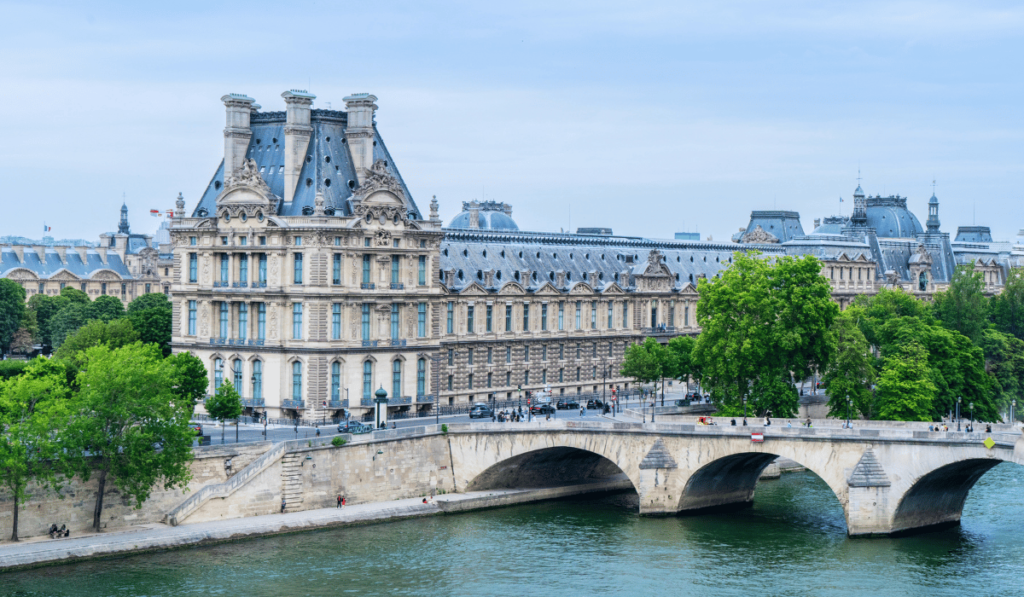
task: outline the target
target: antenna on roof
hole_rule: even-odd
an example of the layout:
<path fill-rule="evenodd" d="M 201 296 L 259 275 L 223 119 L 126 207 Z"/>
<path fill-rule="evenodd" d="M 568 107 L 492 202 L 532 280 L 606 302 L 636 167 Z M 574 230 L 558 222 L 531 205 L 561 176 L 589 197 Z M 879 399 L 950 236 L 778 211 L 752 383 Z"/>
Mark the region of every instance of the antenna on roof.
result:
<path fill-rule="evenodd" d="M 861 180 L 861 171 L 859 165 L 858 168 L 858 175 L 857 179 L 858 183 L 858 186 L 860 186 Z"/>

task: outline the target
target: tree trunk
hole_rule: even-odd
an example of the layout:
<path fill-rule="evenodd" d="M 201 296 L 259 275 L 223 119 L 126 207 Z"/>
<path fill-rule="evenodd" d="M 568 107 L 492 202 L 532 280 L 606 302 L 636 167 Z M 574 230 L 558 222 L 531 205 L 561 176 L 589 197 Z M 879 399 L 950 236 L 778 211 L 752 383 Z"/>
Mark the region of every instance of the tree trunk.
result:
<path fill-rule="evenodd" d="M 13 503 L 12 530 L 11 541 L 15 542 L 19 541 L 18 532 L 19 511 L 20 501 L 18 497 L 18 487 L 16 485 L 12 501 Z"/>
<path fill-rule="evenodd" d="M 98 481 L 98 493 L 94 515 L 93 527 L 96 532 L 100 532 L 101 516 L 104 496 L 107 471 L 103 469 L 100 473 Z"/>

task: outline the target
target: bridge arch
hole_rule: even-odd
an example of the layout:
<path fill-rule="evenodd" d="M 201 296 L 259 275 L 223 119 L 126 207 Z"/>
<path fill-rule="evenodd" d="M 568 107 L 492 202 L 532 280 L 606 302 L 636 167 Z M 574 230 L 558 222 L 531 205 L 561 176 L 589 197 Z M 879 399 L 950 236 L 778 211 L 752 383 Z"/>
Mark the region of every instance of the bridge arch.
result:
<path fill-rule="evenodd" d="M 988 458 L 969 458 L 940 466 L 914 480 L 900 498 L 893 515 L 892 526 L 892 533 L 903 533 L 925 529 L 931 527 L 958 523 L 961 518 L 964 505 L 971 489 L 985 473 L 1004 461 L 1000 459 Z"/>
<path fill-rule="evenodd" d="M 485 469 L 469 482 L 466 489 L 472 491 L 492 489 L 531 488 L 549 487 L 559 485 L 572 485 L 611 479 L 615 477 L 628 478 L 624 471 L 609 459 L 595 452 L 573 447 L 557 446 L 534 450 L 506 458 Z"/>

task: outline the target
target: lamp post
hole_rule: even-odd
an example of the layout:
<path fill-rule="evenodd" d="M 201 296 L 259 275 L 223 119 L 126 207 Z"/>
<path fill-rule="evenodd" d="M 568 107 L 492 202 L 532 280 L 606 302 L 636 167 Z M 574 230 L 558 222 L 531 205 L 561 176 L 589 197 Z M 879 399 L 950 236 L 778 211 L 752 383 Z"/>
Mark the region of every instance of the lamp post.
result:
<path fill-rule="evenodd" d="M 1015 425 L 1015 411 L 1016 401 L 1015 399 L 1011 401 L 1010 420 L 1011 425 Z"/>
<path fill-rule="evenodd" d="M 652 423 L 655 423 L 656 408 L 657 402 L 657 383 L 656 381 L 652 387 L 652 398 L 653 396 L 652 405 Z"/>
<path fill-rule="evenodd" d="M 851 415 L 852 401 L 853 400 L 848 397 L 848 407 L 847 428 L 849 429 L 851 426 Z"/>
<path fill-rule="evenodd" d="M 962 398 L 958 396 L 956 408 L 957 428 L 957 432 L 961 431 L 960 418 L 960 411 Z"/>
<path fill-rule="evenodd" d="M 971 428 L 973 431 L 973 426 L 974 420 L 973 415 L 974 403 L 970 401 L 969 406 L 971 412 L 970 423 Z"/>
<path fill-rule="evenodd" d="M 388 403 L 387 392 L 382 386 L 374 393 L 375 411 L 375 428 L 380 429 L 386 428 L 387 418 L 387 405 Z"/>

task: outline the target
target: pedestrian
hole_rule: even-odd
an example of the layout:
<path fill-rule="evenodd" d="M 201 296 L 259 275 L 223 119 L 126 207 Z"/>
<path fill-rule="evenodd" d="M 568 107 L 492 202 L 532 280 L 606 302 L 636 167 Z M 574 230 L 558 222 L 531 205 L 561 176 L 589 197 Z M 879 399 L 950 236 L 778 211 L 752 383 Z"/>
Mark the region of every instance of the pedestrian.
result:
<path fill-rule="evenodd" d="M 427 504 L 427 499 L 425 496 L 422 501 L 423 504 Z"/>
<path fill-rule="evenodd" d="M 810 417 L 809 416 L 806 420 L 806 426 L 807 428 L 811 428 L 812 425 Z"/>
<path fill-rule="evenodd" d="M 929 432 L 930 432 L 934 431 L 933 426 L 934 425 L 929 425 Z"/>
<path fill-rule="evenodd" d="M 585 415 L 585 407 L 581 406 L 580 409 L 580 417 L 586 416 Z"/>
<path fill-rule="evenodd" d="M 746 418 L 744 417 L 742 421 L 742 426 L 748 426 L 748 423 Z"/>
<path fill-rule="evenodd" d="M 735 426 L 737 425 L 736 420 L 734 417 L 732 420 L 731 418 L 731 426 Z"/>
<path fill-rule="evenodd" d="M 991 424 L 986 424 L 986 433 L 991 433 L 992 431 L 992 429 Z"/>
<path fill-rule="evenodd" d="M 346 499 L 347 498 L 343 497 L 341 499 L 341 506 L 343 509 L 346 505 Z"/>
<path fill-rule="evenodd" d="M 339 494 L 337 497 L 337 508 L 341 508 L 342 502 L 343 497 Z"/>
<path fill-rule="evenodd" d="M 392 429 L 397 429 L 397 425 L 394 421 L 392 424 Z"/>
<path fill-rule="evenodd" d="M 281 502 L 281 511 L 282 513 L 285 511 L 286 505 L 286 501 L 285 497 L 282 497 Z"/>
<path fill-rule="evenodd" d="M 317 437 L 320 437 L 320 429 L 318 428 L 317 427 L 316 432 L 315 436 Z"/>

